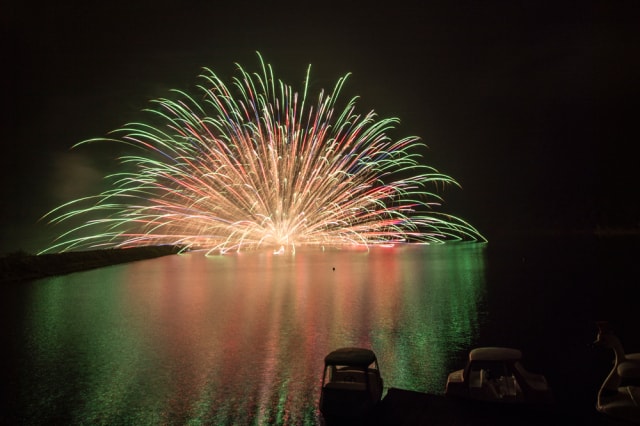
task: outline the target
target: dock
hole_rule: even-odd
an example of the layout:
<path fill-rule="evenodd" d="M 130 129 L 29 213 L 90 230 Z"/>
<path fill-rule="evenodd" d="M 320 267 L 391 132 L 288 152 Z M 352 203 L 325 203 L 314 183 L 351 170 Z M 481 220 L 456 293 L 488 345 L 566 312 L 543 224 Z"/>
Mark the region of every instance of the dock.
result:
<path fill-rule="evenodd" d="M 412 426 L 421 425 L 444 426 L 474 426 L 483 425 L 500 426 L 504 425 L 535 426 L 569 425 L 592 426 L 620 426 L 625 424 L 611 419 L 597 412 L 594 405 L 556 404 L 529 406 L 479 403 L 449 398 L 444 396 L 394 388 L 390 388 L 382 400 L 360 424 L 370 426 Z"/>

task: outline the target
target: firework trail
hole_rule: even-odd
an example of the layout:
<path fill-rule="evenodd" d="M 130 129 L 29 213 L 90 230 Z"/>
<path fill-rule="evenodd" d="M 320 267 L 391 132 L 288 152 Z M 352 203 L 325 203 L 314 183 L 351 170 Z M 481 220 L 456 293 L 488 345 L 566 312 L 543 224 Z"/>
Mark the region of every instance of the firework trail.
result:
<path fill-rule="evenodd" d="M 274 77 L 272 68 L 259 54 L 260 72 L 248 73 L 238 64 L 238 74 L 229 88 L 209 68 L 203 70 L 197 96 L 175 90 L 176 99 L 156 99 L 147 111 L 151 121 L 130 123 L 111 133 L 110 137 L 87 140 L 76 145 L 99 141 L 118 142 L 134 146 L 141 154 L 121 157 L 119 161 L 131 171 L 108 176 L 112 188 L 97 195 L 69 202 L 47 213 L 53 223 L 61 223 L 80 216 L 94 217 L 62 234 L 46 252 L 94 248 L 170 244 L 222 253 L 232 250 L 246 250 L 261 247 L 294 249 L 301 246 L 333 246 L 386 244 L 398 242 L 430 243 L 457 240 L 486 241 L 476 229 L 460 218 L 433 211 L 443 201 L 434 191 L 442 184 L 457 184 L 454 179 L 420 163 L 421 157 L 415 152 L 424 145 L 415 136 L 395 141 L 386 135 L 397 123 L 398 119 L 378 119 L 373 111 L 363 115 L 356 113 L 354 97 L 340 110 L 335 104 L 348 75 L 339 79 L 331 93 L 320 92 L 314 103 L 308 100 L 309 67 L 301 94 Z"/>

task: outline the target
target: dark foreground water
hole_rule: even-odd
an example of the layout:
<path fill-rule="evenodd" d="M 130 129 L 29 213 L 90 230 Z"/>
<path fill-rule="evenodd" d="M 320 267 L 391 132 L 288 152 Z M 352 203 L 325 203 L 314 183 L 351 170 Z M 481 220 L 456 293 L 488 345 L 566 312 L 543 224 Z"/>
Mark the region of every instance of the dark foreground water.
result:
<path fill-rule="evenodd" d="M 294 255 L 275 256 L 268 252 L 208 257 L 198 253 L 156 259 L 2 287 L 2 406 L 0 417 L 3 423 L 37 424 L 319 424 L 318 402 L 324 355 L 341 346 L 371 347 L 378 356 L 386 386 L 439 394 L 443 393 L 448 371 L 462 367 L 468 350 L 477 345 L 504 345 L 522 348 L 527 367 L 546 374 L 560 402 L 593 412 L 597 388 L 609 369 L 610 354 L 589 347 L 596 334 L 594 320 L 610 319 L 630 353 L 639 351 L 637 277 L 638 240 L 541 239 L 504 243 L 378 248 L 368 251 L 299 251 Z"/>

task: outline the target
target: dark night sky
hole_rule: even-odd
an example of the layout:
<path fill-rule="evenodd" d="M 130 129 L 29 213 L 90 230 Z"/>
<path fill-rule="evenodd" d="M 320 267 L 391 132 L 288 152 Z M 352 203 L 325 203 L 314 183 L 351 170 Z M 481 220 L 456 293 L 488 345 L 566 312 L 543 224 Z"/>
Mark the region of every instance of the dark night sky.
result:
<path fill-rule="evenodd" d="M 272 5 L 233 1 L 228 4 L 165 1 L 89 2 L 63 0 L 40 6 L 13 0 L 2 3 L 4 163 L 1 190 L 2 252 L 22 249 L 33 252 L 49 242 L 50 229 L 35 223 L 42 214 L 71 197 L 90 194 L 86 192 L 110 166 L 117 153 L 105 146 L 68 151 L 74 142 L 100 136 L 137 117 L 150 99 L 167 95 L 170 88 L 190 89 L 205 65 L 229 82 L 236 62 L 253 71 L 259 65 L 254 51 L 260 51 L 282 80 L 299 88 L 308 64 L 312 64 L 311 90 L 330 89 L 340 76 L 353 72 L 344 95 L 360 95 L 359 110 L 375 109 L 381 117 L 398 116 L 402 122 L 393 136 L 419 135 L 430 147 L 426 162 L 460 181 L 463 190 L 447 189 L 443 210 L 464 217 L 492 239 L 524 232 L 568 232 L 604 226 L 638 229 L 637 119 L 639 98 L 640 7 L 637 1 L 608 1 L 545 2 L 533 1 L 399 1 L 364 4 L 316 2 Z"/>

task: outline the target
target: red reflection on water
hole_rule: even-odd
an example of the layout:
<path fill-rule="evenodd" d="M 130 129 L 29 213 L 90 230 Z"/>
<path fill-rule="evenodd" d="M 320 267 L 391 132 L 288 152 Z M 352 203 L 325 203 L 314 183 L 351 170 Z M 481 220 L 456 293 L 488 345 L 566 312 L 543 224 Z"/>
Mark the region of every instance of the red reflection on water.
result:
<path fill-rule="evenodd" d="M 298 423 L 317 416 L 317 406 L 324 356 L 330 351 L 342 346 L 358 346 L 371 348 L 384 358 L 381 363 L 384 377 L 385 367 L 416 358 L 414 346 L 407 349 L 394 346 L 405 342 L 398 335 L 421 318 L 406 313 L 408 288 L 422 285 L 424 270 L 415 256 L 402 248 L 376 248 L 369 251 L 300 251 L 293 256 L 268 253 L 250 253 L 211 257 L 197 253 L 160 259 L 131 266 L 128 270 L 129 295 L 146 313 L 144 323 L 137 324 L 149 340 L 159 374 L 166 375 L 165 407 L 168 420 L 236 421 L 241 423 L 248 418 L 265 423 L 289 422 Z"/>

